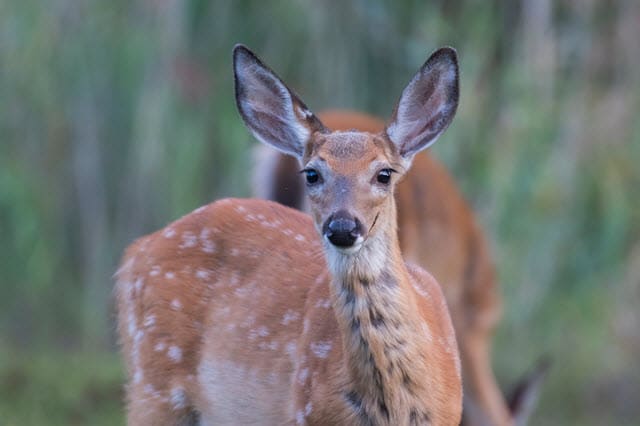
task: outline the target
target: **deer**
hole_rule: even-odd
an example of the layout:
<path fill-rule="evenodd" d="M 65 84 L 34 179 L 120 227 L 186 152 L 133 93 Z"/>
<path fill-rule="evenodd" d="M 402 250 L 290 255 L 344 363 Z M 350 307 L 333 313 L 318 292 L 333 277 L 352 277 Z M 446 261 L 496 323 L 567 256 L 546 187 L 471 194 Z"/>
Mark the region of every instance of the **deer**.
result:
<path fill-rule="evenodd" d="M 308 215 L 269 200 L 225 198 L 199 208 L 154 233 L 140 238 L 127 248 L 115 277 L 118 331 L 127 371 L 127 423 L 133 425 L 193 424 L 356 425 L 459 425 L 462 409 L 462 380 L 459 354 L 453 325 L 441 287 L 429 272 L 403 259 L 398 239 L 395 185 L 410 168 L 416 154 L 433 144 L 452 122 L 459 100 L 459 74 L 456 50 L 446 47 L 435 50 L 403 90 L 389 124 L 382 132 L 330 131 L 265 63 L 245 46 L 237 45 L 233 52 L 236 104 L 244 123 L 258 140 L 299 159 L 312 214 Z"/>
<path fill-rule="evenodd" d="M 485 236 L 474 215 L 473 211 L 444 165 L 428 152 L 424 151 L 415 156 L 410 172 L 398 184 L 395 194 L 398 213 L 398 227 L 400 246 L 405 259 L 427 268 L 441 284 L 452 318 L 461 356 L 464 388 L 463 424 L 474 426 L 505 426 L 526 424 L 533 411 L 548 364 L 543 361 L 528 375 L 519 381 L 513 394 L 505 397 L 500 390 L 491 363 L 491 341 L 502 314 L 502 304 L 495 268 Z M 298 160 L 294 157 L 280 152 L 260 143 L 254 150 L 254 171 L 252 189 L 255 197 L 270 200 L 307 212 L 309 207 L 304 195 L 304 180 L 300 177 Z M 326 110 L 317 114 L 322 123 L 334 131 L 358 130 L 376 134 L 385 130 L 385 121 L 370 115 L 348 110 Z"/>

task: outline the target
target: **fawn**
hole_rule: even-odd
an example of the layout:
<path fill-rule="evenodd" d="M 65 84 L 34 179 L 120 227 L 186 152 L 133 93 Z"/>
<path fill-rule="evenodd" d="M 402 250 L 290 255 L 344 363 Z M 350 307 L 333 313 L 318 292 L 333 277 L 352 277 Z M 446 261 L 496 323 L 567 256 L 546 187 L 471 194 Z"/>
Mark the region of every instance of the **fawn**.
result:
<path fill-rule="evenodd" d="M 462 399 L 460 361 L 451 319 L 440 286 L 428 272 L 403 261 L 398 240 L 395 185 L 410 167 L 415 154 L 431 145 L 453 120 L 459 97 L 457 56 L 452 48 L 442 48 L 433 53 L 406 87 L 384 132 L 329 131 L 284 83 L 245 46 L 236 46 L 233 54 L 237 106 L 246 125 L 259 140 L 296 157 L 302 163 L 312 217 L 270 201 L 227 199 L 202 207 L 153 234 L 140 238 L 128 248 L 116 277 L 119 333 L 128 370 L 128 424 L 173 424 L 454 425 L 460 422 Z"/>

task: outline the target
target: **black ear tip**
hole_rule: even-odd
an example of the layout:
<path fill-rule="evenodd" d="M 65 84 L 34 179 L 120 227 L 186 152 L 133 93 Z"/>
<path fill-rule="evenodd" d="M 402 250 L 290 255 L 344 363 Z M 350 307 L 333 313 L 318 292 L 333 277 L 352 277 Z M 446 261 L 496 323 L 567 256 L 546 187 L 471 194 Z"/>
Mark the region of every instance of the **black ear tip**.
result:
<path fill-rule="evenodd" d="M 432 54 L 427 62 L 432 63 L 440 63 L 447 62 L 457 68 L 458 65 L 457 52 L 455 48 L 449 46 L 445 46 L 438 49 Z"/>
<path fill-rule="evenodd" d="M 238 43 L 234 45 L 233 52 L 234 56 L 237 54 L 245 52 L 250 52 L 250 48 L 249 50 L 248 47 L 241 43 Z"/>
<path fill-rule="evenodd" d="M 240 61 L 253 60 L 257 59 L 255 55 L 249 48 L 242 44 L 239 43 L 234 46 L 233 51 L 233 62 L 237 63 Z"/>

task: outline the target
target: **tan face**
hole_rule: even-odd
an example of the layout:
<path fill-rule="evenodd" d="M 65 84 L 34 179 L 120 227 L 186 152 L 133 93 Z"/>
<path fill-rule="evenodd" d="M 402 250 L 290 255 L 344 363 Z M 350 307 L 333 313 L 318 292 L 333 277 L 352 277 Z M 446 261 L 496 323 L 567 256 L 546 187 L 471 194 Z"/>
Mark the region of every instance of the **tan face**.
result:
<path fill-rule="evenodd" d="M 384 136 L 360 132 L 335 132 L 326 134 L 317 133 L 313 135 L 303 158 L 305 180 L 313 217 L 317 228 L 325 240 L 341 252 L 352 253 L 359 250 L 369 236 L 374 235 L 380 230 L 380 225 L 396 219 L 388 216 L 393 215 L 394 203 L 393 195 L 395 185 L 404 170 L 400 159 L 393 145 Z"/>

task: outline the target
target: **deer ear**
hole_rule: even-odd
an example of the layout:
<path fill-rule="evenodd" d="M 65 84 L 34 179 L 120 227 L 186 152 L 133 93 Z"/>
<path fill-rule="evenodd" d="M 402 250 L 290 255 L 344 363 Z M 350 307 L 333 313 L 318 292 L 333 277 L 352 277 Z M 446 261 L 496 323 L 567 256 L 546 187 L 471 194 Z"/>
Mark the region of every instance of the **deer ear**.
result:
<path fill-rule="evenodd" d="M 326 130 L 320 121 L 292 91 L 288 89 L 278 76 L 257 58 L 255 54 L 243 45 L 236 45 L 233 51 L 233 59 L 235 82 L 235 94 L 237 107 L 246 125 L 257 139 L 276 148 L 285 153 L 301 158 L 304 153 L 306 145 L 312 133 L 318 131 L 325 132 Z"/>
<path fill-rule="evenodd" d="M 387 135 L 403 157 L 409 160 L 418 152 L 430 146 L 446 129 L 453 119 L 457 108 L 459 96 L 459 75 L 456 52 L 453 48 L 445 47 L 434 52 L 416 74 L 404 90 L 394 111 L 391 121 L 386 130 Z"/>

